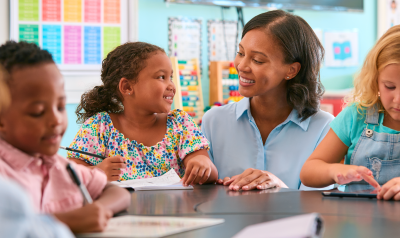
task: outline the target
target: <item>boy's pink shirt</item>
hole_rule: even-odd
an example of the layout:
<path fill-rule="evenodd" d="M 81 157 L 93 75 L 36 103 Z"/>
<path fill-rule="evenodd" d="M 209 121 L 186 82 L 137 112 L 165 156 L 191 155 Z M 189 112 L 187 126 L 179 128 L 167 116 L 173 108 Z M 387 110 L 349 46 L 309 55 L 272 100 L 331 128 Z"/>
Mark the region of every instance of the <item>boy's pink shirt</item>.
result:
<path fill-rule="evenodd" d="M 21 184 L 27 191 L 30 194 L 31 200 L 37 212 L 46 213 L 66 212 L 83 206 L 83 197 L 76 184 L 75 185 L 66 169 L 68 162 L 72 164 L 79 177 L 86 187 L 93 199 L 98 198 L 102 192 L 107 182 L 107 177 L 101 170 L 95 169 L 91 169 L 68 160 L 57 154 L 53 156 L 44 156 L 40 158 L 33 157 L 21 151 L 0 139 L 0 174 Z"/>

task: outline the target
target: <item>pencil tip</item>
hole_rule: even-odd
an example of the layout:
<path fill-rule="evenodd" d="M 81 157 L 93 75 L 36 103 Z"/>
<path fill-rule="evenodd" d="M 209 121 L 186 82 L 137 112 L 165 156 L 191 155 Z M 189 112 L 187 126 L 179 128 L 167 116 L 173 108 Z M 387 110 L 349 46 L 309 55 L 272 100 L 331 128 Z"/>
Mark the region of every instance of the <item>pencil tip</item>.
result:
<path fill-rule="evenodd" d="M 59 147 L 62 149 L 66 149 L 66 147 L 62 146 Z"/>

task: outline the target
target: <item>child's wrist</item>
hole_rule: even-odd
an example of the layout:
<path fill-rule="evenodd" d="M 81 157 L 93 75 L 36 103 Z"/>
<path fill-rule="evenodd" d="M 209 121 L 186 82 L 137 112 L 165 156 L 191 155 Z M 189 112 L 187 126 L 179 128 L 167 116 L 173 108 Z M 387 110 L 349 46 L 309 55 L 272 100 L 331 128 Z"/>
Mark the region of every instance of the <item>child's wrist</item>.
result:
<path fill-rule="evenodd" d="M 340 174 L 340 167 L 344 166 L 341 164 L 329 164 L 328 173 L 329 174 L 329 178 L 335 182 L 336 182 L 337 176 L 339 172 Z"/>

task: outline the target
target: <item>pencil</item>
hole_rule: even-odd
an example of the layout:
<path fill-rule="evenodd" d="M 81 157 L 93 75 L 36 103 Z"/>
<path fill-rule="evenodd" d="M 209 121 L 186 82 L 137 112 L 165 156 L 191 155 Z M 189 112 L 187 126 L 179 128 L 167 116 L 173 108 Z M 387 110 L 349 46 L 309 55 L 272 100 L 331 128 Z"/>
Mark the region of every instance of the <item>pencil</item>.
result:
<path fill-rule="evenodd" d="M 94 157 L 100 158 L 103 159 L 107 158 L 107 157 L 91 153 L 79 150 L 74 149 L 69 147 L 60 146 L 60 148 L 66 150 L 82 154 L 88 155 Z"/>

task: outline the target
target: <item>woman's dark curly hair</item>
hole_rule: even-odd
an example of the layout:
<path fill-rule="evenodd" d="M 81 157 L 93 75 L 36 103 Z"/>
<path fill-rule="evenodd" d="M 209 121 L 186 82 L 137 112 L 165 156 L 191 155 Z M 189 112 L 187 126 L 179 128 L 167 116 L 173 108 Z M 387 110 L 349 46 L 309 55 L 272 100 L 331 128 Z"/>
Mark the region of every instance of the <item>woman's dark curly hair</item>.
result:
<path fill-rule="evenodd" d="M 82 123 L 92 116 L 100 112 L 106 111 L 108 113 L 121 113 L 123 110 L 122 98 L 119 89 L 119 83 L 122 77 L 136 82 L 140 71 L 146 67 L 146 61 L 153 53 L 160 52 L 166 53 L 163 49 L 154 45 L 142 42 L 129 42 L 119 46 L 109 53 L 102 63 L 101 79 L 104 85 L 96 86 L 91 90 L 85 93 L 81 96 L 81 100 L 76 110 L 77 118 L 78 116 L 77 122 Z"/>
<path fill-rule="evenodd" d="M 318 111 L 320 99 L 325 91 L 320 80 L 320 68 L 324 55 L 324 50 L 322 45 L 312 29 L 305 20 L 298 16 L 279 10 L 275 10 L 260 14 L 251 19 L 243 28 L 242 39 L 248 31 L 255 29 L 265 29 L 266 33 L 271 35 L 280 46 L 285 57 L 284 63 L 289 64 L 296 62 L 301 63 L 301 68 L 297 75 L 287 82 L 287 100 L 290 106 L 296 109 L 302 121 L 313 115 Z"/>

